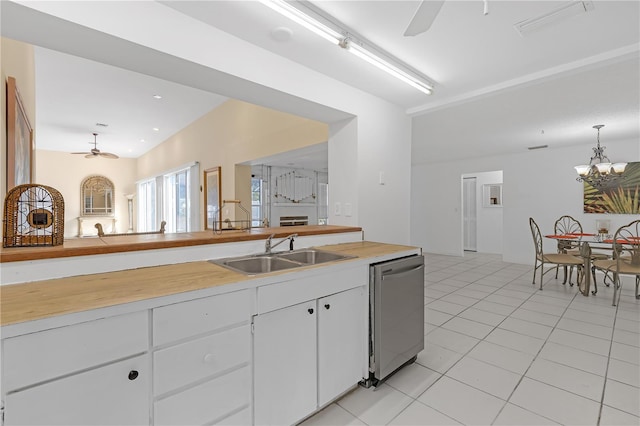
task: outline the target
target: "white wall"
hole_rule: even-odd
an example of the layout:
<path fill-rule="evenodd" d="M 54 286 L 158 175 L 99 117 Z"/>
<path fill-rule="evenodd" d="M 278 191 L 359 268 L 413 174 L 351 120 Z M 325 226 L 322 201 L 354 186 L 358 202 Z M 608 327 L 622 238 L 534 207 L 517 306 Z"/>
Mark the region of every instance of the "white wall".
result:
<path fill-rule="evenodd" d="M 414 164 L 412 168 L 411 217 L 411 244 L 422 247 L 427 252 L 463 256 L 461 228 L 462 212 L 460 175 L 481 171 L 503 170 L 503 196 L 504 200 L 503 215 L 503 259 L 508 262 L 533 264 L 534 250 L 528 222 L 529 217 L 533 217 L 543 233 L 552 233 L 555 220 L 562 215 L 568 214 L 580 221 L 587 232 L 595 230 L 595 220 L 601 218 L 611 219 L 612 230 L 639 218 L 635 215 L 583 214 L 583 186 L 575 180 L 574 165 L 585 161 L 591 153 L 592 143 L 556 149 L 545 149 L 514 154 L 471 159 L 441 164 Z M 607 153 L 619 161 L 640 161 L 640 143 L 636 140 L 607 143 Z M 555 250 L 554 242 L 550 240 L 545 247 L 549 250 Z"/>

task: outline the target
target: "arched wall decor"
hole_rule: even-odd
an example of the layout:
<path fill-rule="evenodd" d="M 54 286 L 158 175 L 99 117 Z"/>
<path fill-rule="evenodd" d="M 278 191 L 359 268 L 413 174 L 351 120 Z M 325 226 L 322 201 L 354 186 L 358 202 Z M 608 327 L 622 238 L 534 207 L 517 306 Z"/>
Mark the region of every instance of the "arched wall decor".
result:
<path fill-rule="evenodd" d="M 92 175 L 85 178 L 81 184 L 81 216 L 114 216 L 115 212 L 115 201 L 114 196 L 115 188 L 113 182 L 109 179 L 103 176 L 97 175 Z"/>

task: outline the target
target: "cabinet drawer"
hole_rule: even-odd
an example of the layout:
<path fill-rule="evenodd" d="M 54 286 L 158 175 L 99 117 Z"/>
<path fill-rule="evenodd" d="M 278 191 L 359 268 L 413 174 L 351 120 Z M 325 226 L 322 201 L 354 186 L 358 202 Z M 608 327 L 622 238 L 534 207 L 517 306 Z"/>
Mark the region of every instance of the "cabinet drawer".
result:
<path fill-rule="evenodd" d="M 324 274 L 259 287 L 257 294 L 257 309 L 259 314 L 279 309 L 353 288 L 368 284 L 368 266 L 364 265 L 350 269 L 333 272 L 328 272 Z"/>
<path fill-rule="evenodd" d="M 146 352 L 149 345 L 148 310 L 49 330 L 6 339 L 3 342 L 4 351 L 3 388 L 8 391 L 40 382 L 133 355 Z"/>
<path fill-rule="evenodd" d="M 212 422 L 225 417 L 229 414 L 249 404 L 251 380 L 249 366 L 240 369 L 167 398 L 157 401 L 154 406 L 154 425 L 198 425 Z"/>
<path fill-rule="evenodd" d="M 215 374 L 238 365 L 249 362 L 251 333 L 249 325 L 245 325 L 164 349 L 154 353 L 154 395 L 158 396 L 169 391 Z"/>
<path fill-rule="evenodd" d="M 153 310 L 153 346 L 158 346 L 228 326 L 234 324 L 250 320 L 250 291 L 244 290 L 161 307 Z"/>
<path fill-rule="evenodd" d="M 148 388 L 150 378 L 148 372 L 149 359 L 146 354 L 32 387 L 25 390 L 6 395 L 4 424 L 8 426 L 17 424 L 46 425 L 144 425 L 149 423 L 149 401 Z M 132 376 L 132 371 L 138 372 L 136 377 Z"/>

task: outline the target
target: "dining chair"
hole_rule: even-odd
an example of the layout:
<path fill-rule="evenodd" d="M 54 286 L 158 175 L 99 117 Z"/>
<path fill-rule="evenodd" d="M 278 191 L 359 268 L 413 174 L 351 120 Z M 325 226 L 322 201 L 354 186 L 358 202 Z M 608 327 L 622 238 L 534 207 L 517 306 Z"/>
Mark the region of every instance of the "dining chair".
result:
<path fill-rule="evenodd" d="M 613 246 L 614 260 L 596 260 L 593 263 L 596 268 L 606 272 L 612 273 L 614 288 L 612 305 L 615 306 L 619 303 L 621 292 L 622 281 L 619 276 L 635 276 L 635 295 L 636 299 L 640 299 L 639 286 L 640 288 L 640 220 L 636 220 L 627 225 L 621 226 L 615 233 L 612 242 Z"/>
<path fill-rule="evenodd" d="M 582 226 L 579 221 L 568 215 L 563 215 L 554 223 L 554 234 L 559 235 L 582 234 L 583 230 Z M 558 240 L 558 247 L 557 249 L 558 253 L 564 254 L 579 255 L 579 247 L 580 245 L 578 241 Z M 571 278 L 573 270 L 573 267 L 564 266 L 564 279 L 563 284 L 567 283 L 567 269 L 569 269 L 568 279 L 571 286 L 572 285 Z M 558 272 L 559 266 L 556 266 L 556 280 L 558 277 Z"/>
<path fill-rule="evenodd" d="M 533 218 L 529 218 L 529 221 L 535 248 L 535 256 L 533 282 L 534 286 L 538 268 L 540 268 L 540 289 L 542 291 L 544 274 L 550 270 L 544 271 L 544 264 L 550 264 L 557 266 L 578 267 L 580 272 L 583 264 L 583 259 L 574 255 L 563 253 L 544 254 L 543 249 L 543 238 L 537 224 Z"/>
<path fill-rule="evenodd" d="M 580 248 L 581 244 L 580 239 L 584 235 L 582 226 L 580 222 L 571 216 L 567 215 L 563 215 L 554 223 L 554 233 L 557 235 L 574 235 L 580 237 L 576 240 L 571 241 L 563 240 L 558 240 L 558 253 L 564 253 L 576 256 L 581 256 Z M 606 259 L 611 259 L 610 255 L 606 253 L 590 251 L 590 255 L 591 261 Z M 571 279 L 573 271 L 573 267 L 564 266 L 565 278 L 563 284 L 567 282 L 567 269 L 569 269 L 568 279 L 571 286 L 572 284 Z M 596 268 L 592 265 L 591 270 L 594 286 L 593 294 L 597 293 L 596 276 Z M 559 267 L 556 267 L 556 278 L 557 280 Z M 605 274 L 604 284 L 609 286 L 606 280 Z"/>

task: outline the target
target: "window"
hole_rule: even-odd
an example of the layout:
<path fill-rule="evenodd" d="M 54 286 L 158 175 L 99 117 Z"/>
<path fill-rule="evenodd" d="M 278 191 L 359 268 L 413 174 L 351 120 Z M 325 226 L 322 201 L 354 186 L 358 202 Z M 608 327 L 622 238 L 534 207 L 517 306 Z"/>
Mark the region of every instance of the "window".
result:
<path fill-rule="evenodd" d="M 262 179 L 258 178 L 251 178 L 251 204 L 252 222 L 252 226 L 261 226 L 263 218 L 262 210 L 263 211 L 262 205 L 263 195 L 263 183 Z"/>
<path fill-rule="evenodd" d="M 155 179 L 151 179 L 149 180 L 138 183 L 137 206 L 138 211 L 137 226 L 138 232 L 149 232 L 158 230 L 156 211 L 156 186 Z"/>
<path fill-rule="evenodd" d="M 163 215 L 164 219 L 167 223 L 167 232 L 185 232 L 189 230 L 189 201 L 188 197 L 189 189 L 189 169 L 185 169 L 177 172 L 164 175 L 163 196 L 164 200 L 163 205 Z"/>
<path fill-rule="evenodd" d="M 199 225 L 199 162 L 194 164 L 169 171 L 153 178 L 138 182 L 138 221 L 137 226 L 138 232 L 144 232 L 157 231 L 161 221 L 166 221 L 166 233 L 187 232 L 202 229 Z"/>

